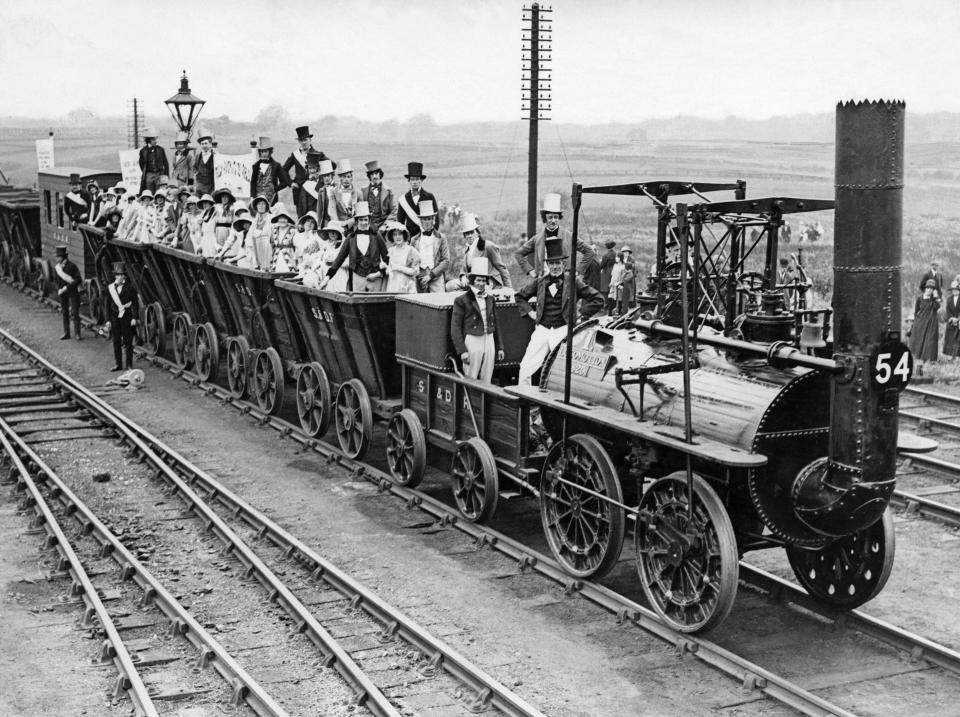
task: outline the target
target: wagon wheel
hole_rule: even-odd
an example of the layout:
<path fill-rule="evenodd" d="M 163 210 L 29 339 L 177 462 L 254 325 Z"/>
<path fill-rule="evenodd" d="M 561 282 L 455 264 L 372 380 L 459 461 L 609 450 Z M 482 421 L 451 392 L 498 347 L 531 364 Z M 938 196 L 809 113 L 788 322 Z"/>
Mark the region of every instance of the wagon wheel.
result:
<path fill-rule="evenodd" d="M 146 327 L 145 329 L 147 308 L 140 300 L 139 306 L 140 306 L 135 334 L 135 340 L 137 345 L 144 346 L 146 342 Z M 111 327 L 111 332 L 116 329 L 116 327 Z"/>
<path fill-rule="evenodd" d="M 158 355 L 162 352 L 165 341 L 164 330 L 165 329 L 162 309 L 159 304 L 155 302 L 146 306 L 144 313 L 144 348 L 151 354 Z"/>
<path fill-rule="evenodd" d="M 164 310 L 162 305 L 158 302 L 154 302 L 148 308 L 152 307 L 155 317 L 155 321 L 157 328 L 157 344 L 156 355 L 162 355 L 165 350 L 167 328 Z"/>
<path fill-rule="evenodd" d="M 217 334 L 210 323 L 196 325 L 196 332 L 194 338 L 194 356 L 196 373 L 204 381 L 215 381 L 219 366 L 219 350 Z"/>
<path fill-rule="evenodd" d="M 194 327 L 188 314 L 178 312 L 174 317 L 172 334 L 174 362 L 180 369 L 188 369 L 193 363 L 194 346 L 193 337 Z"/>
<path fill-rule="evenodd" d="M 421 483 L 426 469 L 426 443 L 424 431 L 417 415 L 410 409 L 404 409 L 391 417 L 386 429 L 386 448 L 388 468 L 395 481 L 402 486 L 415 487 Z"/>
<path fill-rule="evenodd" d="M 498 471 L 494 457 L 488 445 L 478 437 L 473 437 L 468 440 L 460 443 L 453 457 L 451 472 L 451 483 L 454 499 L 461 514 L 470 522 L 483 523 L 489 521 L 495 511 L 498 498 Z"/>
<path fill-rule="evenodd" d="M 625 517 L 623 508 L 593 494 L 601 495 L 617 503 L 622 503 L 622 493 L 616 471 L 610 457 L 596 438 L 585 434 L 578 434 L 553 445 L 542 468 L 540 512 L 543 528 L 553 555 L 568 573 L 581 578 L 597 578 L 608 572 L 617 561 L 623 545 Z M 587 489 L 592 493 L 583 492 L 580 487 Z"/>
<path fill-rule="evenodd" d="M 363 384 L 357 379 L 351 379 L 341 385 L 337 393 L 335 404 L 335 427 L 341 450 L 350 458 L 358 459 L 363 457 L 369 447 L 372 431 L 373 414 L 369 396 Z"/>
<path fill-rule="evenodd" d="M 278 353 L 272 346 L 267 349 L 257 352 L 253 362 L 253 382 L 252 389 L 258 405 L 262 411 L 275 416 L 281 410 L 283 402 L 284 380 L 283 366 Z"/>
<path fill-rule="evenodd" d="M 649 487 L 640 502 L 641 514 L 635 532 L 635 541 L 637 568 L 644 592 L 653 609 L 673 627 L 683 633 L 709 629 L 721 623 L 729 613 L 735 599 L 738 582 L 738 554 L 736 540 L 730 518 L 716 493 L 704 479 L 697 475 L 693 476 L 694 497 L 692 519 L 688 519 L 688 491 L 686 473 L 678 472 L 662 478 Z"/>
<path fill-rule="evenodd" d="M 301 426 L 306 433 L 314 438 L 325 435 L 329 427 L 331 415 L 331 395 L 329 383 L 326 373 L 320 364 L 315 362 L 303 366 L 298 374 L 297 383 L 297 408 Z"/>
<path fill-rule="evenodd" d="M 96 325 L 103 325 L 106 321 L 106 314 L 104 304 L 104 296 L 102 292 L 99 280 L 94 278 L 88 282 L 87 289 L 87 295 L 90 315 Z"/>
<path fill-rule="evenodd" d="M 36 273 L 34 280 L 34 286 L 42 298 L 46 298 L 50 291 L 52 279 L 52 274 L 49 262 L 41 258 L 33 259 L 33 267 Z"/>
<path fill-rule="evenodd" d="M 837 540 L 819 550 L 807 550 L 797 547 L 787 546 L 786 551 L 790 564 L 799 582 L 810 594 L 831 605 L 845 609 L 856 608 L 879 594 L 889 577 L 893 565 L 895 550 L 894 526 L 891 512 L 888 508 L 881 518 L 871 526 L 846 537 Z"/>
<path fill-rule="evenodd" d="M 228 386 L 233 396 L 238 399 L 242 399 L 247 395 L 248 385 L 247 379 L 250 361 L 250 351 L 249 344 L 244 336 L 237 336 L 228 338 L 226 361 Z"/>
<path fill-rule="evenodd" d="M 0 278 L 6 279 L 12 277 L 9 245 L 5 240 L 0 243 Z"/>

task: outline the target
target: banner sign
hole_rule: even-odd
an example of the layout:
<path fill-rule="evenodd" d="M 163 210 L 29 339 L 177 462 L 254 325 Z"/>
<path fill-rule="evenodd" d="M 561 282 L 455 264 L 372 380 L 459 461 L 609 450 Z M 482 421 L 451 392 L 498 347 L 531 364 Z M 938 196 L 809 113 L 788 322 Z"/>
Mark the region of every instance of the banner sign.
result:
<path fill-rule="evenodd" d="M 129 192 L 133 193 L 134 195 L 139 194 L 141 182 L 142 172 L 139 165 L 139 149 L 120 150 L 119 156 L 122 178 L 122 182 Z"/>
<path fill-rule="evenodd" d="M 215 189 L 229 188 L 235 197 L 248 197 L 254 157 L 250 153 L 239 155 L 227 155 L 216 153 L 214 157 L 214 175 Z"/>
<path fill-rule="evenodd" d="M 38 171 L 44 171 L 55 167 L 54 154 L 54 142 L 53 138 L 36 140 L 36 148 L 38 167 Z"/>

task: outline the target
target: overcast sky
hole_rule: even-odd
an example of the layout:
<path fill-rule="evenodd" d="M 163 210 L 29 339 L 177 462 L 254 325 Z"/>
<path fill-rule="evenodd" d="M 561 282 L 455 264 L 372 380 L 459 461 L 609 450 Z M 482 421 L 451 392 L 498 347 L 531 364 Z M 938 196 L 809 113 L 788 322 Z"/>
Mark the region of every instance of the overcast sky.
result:
<path fill-rule="evenodd" d="M 282 103 L 294 120 L 338 113 L 375 121 L 430 113 L 438 122 L 520 119 L 521 2 L 513 0 L 339 0 L 208 0 L 104 1 L 0 0 L 0 85 L 4 92 L 2 114 L 55 116 L 83 106 L 101 115 L 123 115 L 128 97 L 144 98 L 149 113 L 166 111 L 162 102 L 177 91 L 181 69 L 186 68 L 195 94 L 208 101 L 202 114 L 249 121 L 268 104 Z M 838 99 L 904 98 L 911 112 L 960 111 L 955 79 L 960 68 L 960 1 L 942 0 L 560 0 L 553 3 L 553 118 L 563 122 L 629 121 L 686 114 L 717 118 L 732 115 L 752 118 L 832 111 Z"/>

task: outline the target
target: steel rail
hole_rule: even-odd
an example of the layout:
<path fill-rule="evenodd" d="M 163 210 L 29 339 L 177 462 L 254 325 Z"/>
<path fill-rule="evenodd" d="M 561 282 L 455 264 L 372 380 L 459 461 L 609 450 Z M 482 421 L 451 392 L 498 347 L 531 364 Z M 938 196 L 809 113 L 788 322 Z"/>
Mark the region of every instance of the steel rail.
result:
<path fill-rule="evenodd" d="M 54 376 L 72 398 L 111 422 L 122 435 L 122 440 L 146 458 L 156 468 L 155 477 L 162 479 L 179 494 L 189 510 L 199 518 L 207 531 L 212 533 L 225 545 L 225 551 L 238 559 L 246 567 L 246 577 L 255 577 L 268 592 L 270 601 L 278 604 L 295 619 L 297 631 L 306 633 L 323 654 L 324 666 L 336 669 L 354 691 L 357 704 L 363 705 L 373 713 L 385 717 L 400 717 L 400 713 L 339 643 L 319 622 L 310 611 L 254 552 L 204 501 L 140 436 L 129 419 L 121 419 L 104 401 L 31 350 L 21 346 L 30 356 Z M 4 330 L 0 329 L 0 333 L 9 343 L 15 339 Z"/>
<path fill-rule="evenodd" d="M 84 627 L 92 627 L 94 615 L 107 636 L 101 652 L 101 661 L 112 660 L 119 674 L 113 694 L 119 695 L 122 691 L 126 692 L 134 706 L 137 717 L 159 717 L 159 714 L 126 646 L 123 642 L 110 614 L 66 535 L 29 472 L 7 437 L 10 427 L 0 417 L 0 443 L 17 471 L 16 490 L 29 492 L 31 502 L 36 514 L 34 525 L 39 528 L 41 524 L 48 535 L 45 547 L 55 547 L 61 557 L 59 570 L 67 570 L 72 579 L 71 594 L 80 596 L 87 608 L 82 622 Z"/>
<path fill-rule="evenodd" d="M 492 706 L 508 715 L 519 717 L 544 717 L 542 713 L 452 648 L 431 635 L 427 630 L 397 610 L 349 576 L 211 476 L 98 397 L 81 395 L 80 399 L 89 410 L 108 415 L 113 422 L 122 422 L 170 463 L 186 475 L 186 484 L 200 484 L 206 492 L 205 500 L 217 500 L 236 517 L 258 530 L 258 537 L 263 538 L 284 549 L 289 557 L 298 556 L 313 569 L 313 579 L 322 580 L 352 600 L 352 606 L 361 609 L 383 625 L 385 637 L 397 634 L 426 655 L 434 669 L 441 668 L 474 690 L 477 696 L 469 708 L 479 710 Z M 50 364 L 44 364 L 70 392 L 84 388 Z"/>
<path fill-rule="evenodd" d="M 74 517 L 86 533 L 90 533 L 100 543 L 103 552 L 113 558 L 121 567 L 121 577 L 126 580 L 133 579 L 144 592 L 143 605 L 153 604 L 172 622 L 171 631 L 186 637 L 200 652 L 198 664 L 201 668 L 211 664 L 232 688 L 234 703 L 246 702 L 256 714 L 271 717 L 287 717 L 287 712 L 248 674 L 183 606 L 145 567 L 70 489 L 30 446 L 14 433 L 9 433 L 18 451 L 25 455 L 37 468 L 37 476 L 49 482 L 54 495 Z M 0 418 L 0 424 L 9 432 L 9 427 Z"/>

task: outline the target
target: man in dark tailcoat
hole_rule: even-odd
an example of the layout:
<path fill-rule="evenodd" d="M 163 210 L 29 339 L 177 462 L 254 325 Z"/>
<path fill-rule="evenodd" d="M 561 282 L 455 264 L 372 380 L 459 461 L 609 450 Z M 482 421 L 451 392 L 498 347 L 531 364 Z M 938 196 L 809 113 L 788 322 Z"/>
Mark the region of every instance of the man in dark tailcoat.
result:
<path fill-rule="evenodd" d="M 115 361 L 112 371 L 120 371 L 132 368 L 133 358 L 133 339 L 139 308 L 137 293 L 127 281 L 126 270 L 123 262 L 113 263 L 114 282 L 108 285 L 108 303 L 110 314 L 112 339 Z"/>
<path fill-rule="evenodd" d="M 495 361 L 503 361 L 504 353 L 497 326 L 495 301 L 487 291 L 489 269 L 485 258 L 479 257 L 474 260 L 468 275 L 469 288 L 454 300 L 450 329 L 452 341 L 463 366 L 463 372 L 467 377 L 487 382 L 491 382 Z"/>
<path fill-rule="evenodd" d="M 274 159 L 272 155 L 274 147 L 269 137 L 261 136 L 257 147 L 258 161 L 254 163 L 251 169 L 250 190 L 250 197 L 265 196 L 272 207 L 277 203 L 279 191 L 290 185 L 289 177 L 281 164 Z"/>
<path fill-rule="evenodd" d="M 377 233 L 382 225 L 389 221 L 396 221 L 398 210 L 397 201 L 392 189 L 382 183 L 384 173 L 376 159 L 365 163 L 365 168 L 369 183 L 361 192 L 360 198 L 368 203 L 371 215 L 370 220 L 371 231 Z"/>
<path fill-rule="evenodd" d="M 289 179 L 295 206 L 299 208 L 301 204 L 301 191 L 310 177 L 307 163 L 310 154 L 317 155 L 316 159 L 317 163 L 328 158 L 323 152 L 315 149 L 312 144 L 313 135 L 311 134 L 308 126 L 302 126 L 296 128 L 298 146 L 285 161 L 282 167 Z"/>
<path fill-rule="evenodd" d="M 359 201 L 354 208 L 353 228 L 341 246 L 339 252 L 327 272 L 327 281 L 334 276 L 343 263 L 349 259 L 349 274 L 348 291 L 374 293 L 383 291 L 383 286 L 389 259 L 386 244 L 379 234 L 370 232 L 369 223 L 369 210 L 366 202 Z M 326 285 L 325 280 L 320 289 Z"/>
<path fill-rule="evenodd" d="M 426 177 L 423 171 L 423 164 L 418 162 L 409 162 L 407 172 L 404 176 L 408 181 L 410 188 L 398 201 L 397 220 L 405 224 L 410 236 L 414 236 L 420 233 L 422 228 L 419 216 L 419 202 L 426 199 L 432 200 L 434 208 L 441 206 L 435 196 L 422 188 L 422 184 Z"/>
<path fill-rule="evenodd" d="M 77 225 L 88 222 L 92 211 L 91 198 L 87 192 L 83 190 L 81 178 L 77 172 L 70 175 L 70 181 L 71 191 L 64 195 L 64 210 L 70 220 L 71 228 L 76 231 Z"/>
<path fill-rule="evenodd" d="M 562 239 L 564 252 L 568 255 L 572 248 L 570 233 L 559 226 L 562 219 L 561 196 L 555 193 L 545 195 L 541 211 L 541 218 L 544 224 L 540 232 L 523 243 L 515 253 L 515 257 L 522 270 L 531 278 L 537 278 L 544 273 L 545 240 L 552 237 Z M 576 248 L 583 258 L 578 264 L 578 273 L 582 274 L 582 269 L 589 265 L 589 260 L 595 256 L 593 249 L 585 242 L 578 239 Z"/>
<path fill-rule="evenodd" d="M 520 364 L 518 381 L 520 385 L 528 384 L 547 356 L 566 336 L 570 297 L 565 266 L 567 258 L 561 238 L 555 237 L 544 240 L 544 258 L 547 274 L 536 278 L 515 294 L 520 312 L 535 321 L 536 325 Z M 601 294 L 578 278 L 574 277 L 576 300 L 581 300 L 580 317 L 586 319 L 601 310 L 604 303 Z M 535 307 L 530 304 L 532 297 L 536 297 Z"/>
<path fill-rule="evenodd" d="M 169 176 L 169 166 L 165 150 L 157 142 L 158 132 L 149 126 L 143 130 L 144 145 L 139 151 L 139 165 L 142 173 L 140 190 L 149 189 L 152 193 L 157 190 L 161 176 Z"/>
<path fill-rule="evenodd" d="M 72 311 L 74 334 L 77 341 L 81 340 L 81 333 L 79 307 L 80 303 L 79 290 L 82 281 L 79 268 L 68 259 L 66 246 L 59 246 L 55 248 L 56 263 L 54 267 L 58 286 L 58 293 L 61 309 L 63 325 L 63 334 L 60 340 L 66 340 L 70 338 L 70 320 Z"/>

